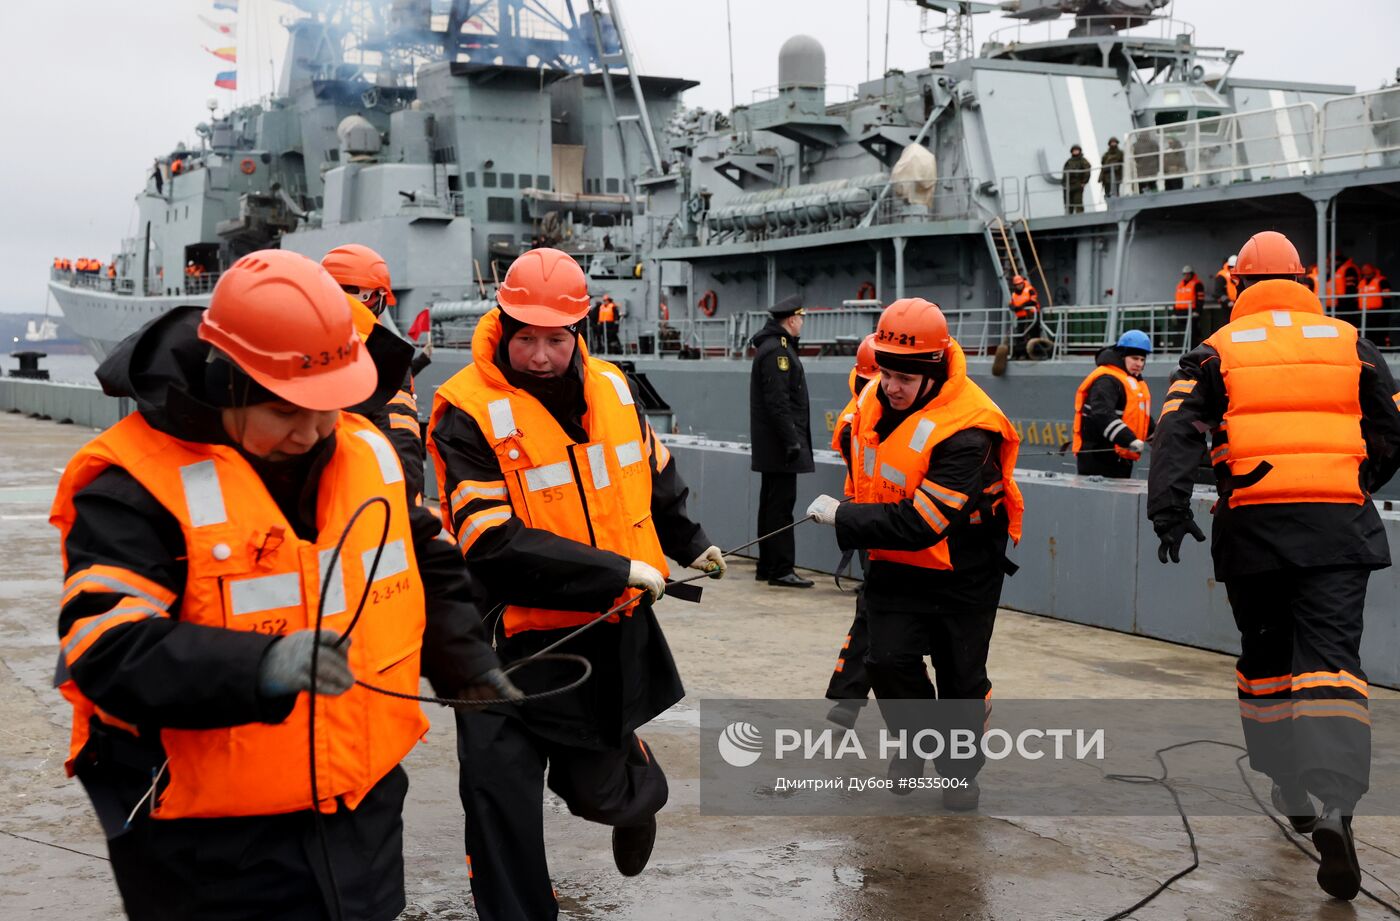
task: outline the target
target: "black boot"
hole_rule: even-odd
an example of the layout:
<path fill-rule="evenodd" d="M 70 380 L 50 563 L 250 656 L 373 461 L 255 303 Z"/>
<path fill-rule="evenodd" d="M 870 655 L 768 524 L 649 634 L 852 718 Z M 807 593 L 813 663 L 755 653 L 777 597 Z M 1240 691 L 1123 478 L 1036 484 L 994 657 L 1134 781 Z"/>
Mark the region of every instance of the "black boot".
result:
<path fill-rule="evenodd" d="M 1343 900 L 1352 900 L 1358 894 L 1361 884 L 1361 874 L 1351 829 L 1351 816 L 1342 814 L 1338 807 L 1328 807 L 1316 821 L 1313 833 L 1313 841 L 1321 859 L 1316 878 L 1320 887 L 1332 897 Z"/>
<path fill-rule="evenodd" d="M 612 837 L 612 846 L 616 866 L 621 874 L 629 877 L 639 875 L 646 867 L 653 849 L 657 830 L 657 822 L 653 814 L 644 825 L 624 827 L 614 827 Z"/>
<path fill-rule="evenodd" d="M 1286 792 L 1283 787 L 1275 783 L 1271 791 L 1271 802 L 1275 810 L 1287 818 L 1293 829 L 1300 834 L 1311 834 L 1314 828 L 1317 820 L 1316 812 L 1311 801 L 1306 792 L 1302 790 Z"/>
<path fill-rule="evenodd" d="M 790 572 L 785 575 L 769 578 L 767 583 L 771 586 L 794 588 L 811 588 L 814 584 L 812 581 L 799 576 L 794 573 Z"/>
<path fill-rule="evenodd" d="M 826 719 L 831 722 L 848 730 L 853 730 L 866 700 L 851 699 L 838 701 L 827 714 Z"/>

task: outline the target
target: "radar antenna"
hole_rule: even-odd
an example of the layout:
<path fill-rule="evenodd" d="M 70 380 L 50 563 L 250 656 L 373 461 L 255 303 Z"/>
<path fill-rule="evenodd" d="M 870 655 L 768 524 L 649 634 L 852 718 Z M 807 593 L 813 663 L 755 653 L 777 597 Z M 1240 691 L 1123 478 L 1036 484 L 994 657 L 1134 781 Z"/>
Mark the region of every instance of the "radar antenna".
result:
<path fill-rule="evenodd" d="M 925 43 L 932 47 L 933 43 L 926 38 L 931 34 L 937 35 L 942 51 L 943 61 L 950 62 L 972 57 L 975 51 L 973 31 L 973 15 L 999 10 L 1000 6 L 996 3 L 976 2 L 969 0 L 913 0 L 920 9 L 920 33 L 925 37 Z M 928 11 L 943 12 L 944 18 L 940 26 L 930 26 L 928 22 Z"/>

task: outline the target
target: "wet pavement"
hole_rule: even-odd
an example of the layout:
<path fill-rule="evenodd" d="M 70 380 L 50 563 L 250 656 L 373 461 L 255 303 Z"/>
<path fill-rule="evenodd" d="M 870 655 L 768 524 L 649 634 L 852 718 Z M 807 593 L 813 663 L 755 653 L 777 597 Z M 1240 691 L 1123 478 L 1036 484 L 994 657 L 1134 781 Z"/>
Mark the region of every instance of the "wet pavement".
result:
<path fill-rule="evenodd" d="M 702 816 L 699 809 L 698 701 L 712 697 L 819 698 L 849 621 L 853 602 L 825 581 L 805 592 L 756 584 L 751 563 L 740 561 L 723 582 L 707 583 L 703 605 L 666 601 L 658 609 L 689 692 L 685 701 L 641 733 L 671 778 L 671 792 L 650 866 L 639 878 L 623 879 L 612 866 L 609 829 L 575 818 L 549 793 L 545 833 L 564 917 L 579 919 L 957 919 L 1100 919 L 1128 907 L 1191 861 L 1186 838 L 1176 816 L 1078 819 L 935 816 L 924 818 L 746 818 Z M 57 645 L 53 629 L 62 578 L 55 531 L 47 524 L 47 511 L 62 465 L 91 431 L 0 414 L 0 528 L 7 567 L 0 591 L 0 918 L 43 917 L 121 918 L 100 831 L 80 787 L 61 770 L 68 739 L 68 708 L 51 685 Z M 1233 698 L 1233 662 L 1228 656 L 1006 611 L 999 619 L 989 667 L 998 698 Z M 1132 917 L 1143 919 L 1371 919 L 1391 915 L 1363 897 L 1350 904 L 1330 901 L 1315 887 L 1312 865 L 1262 817 L 1193 819 L 1203 865 Z M 446 710 L 431 708 L 433 730 L 405 763 L 413 783 L 405 822 L 409 919 L 474 919 L 463 861 L 452 722 Z M 1400 889 L 1400 819 L 1358 818 L 1362 866 Z M 1400 895 L 1370 877 L 1365 885 L 1398 904 Z"/>

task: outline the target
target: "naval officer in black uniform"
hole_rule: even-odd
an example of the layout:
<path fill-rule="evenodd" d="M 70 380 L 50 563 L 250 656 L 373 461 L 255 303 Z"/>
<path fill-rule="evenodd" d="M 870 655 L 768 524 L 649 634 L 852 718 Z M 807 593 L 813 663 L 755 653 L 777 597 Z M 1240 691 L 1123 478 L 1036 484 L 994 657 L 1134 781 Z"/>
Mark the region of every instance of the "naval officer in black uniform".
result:
<path fill-rule="evenodd" d="M 757 526 L 759 536 L 792 524 L 797 475 L 814 471 L 810 427 L 809 399 L 803 368 L 798 355 L 799 337 L 804 321 L 801 299 L 791 295 L 770 308 L 771 319 L 753 338 L 754 355 L 750 385 L 751 469 L 762 474 Z M 779 587 L 808 588 L 814 584 L 794 573 L 795 543 L 792 530 L 759 543 L 757 578 Z"/>

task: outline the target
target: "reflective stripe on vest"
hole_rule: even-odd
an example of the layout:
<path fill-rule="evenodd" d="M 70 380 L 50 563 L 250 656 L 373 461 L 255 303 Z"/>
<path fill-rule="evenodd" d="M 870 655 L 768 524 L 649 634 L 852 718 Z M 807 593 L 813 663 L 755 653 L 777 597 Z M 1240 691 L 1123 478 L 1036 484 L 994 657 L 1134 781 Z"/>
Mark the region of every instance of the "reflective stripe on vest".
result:
<path fill-rule="evenodd" d="M 954 340 L 948 349 L 949 376 L 938 396 L 919 411 L 912 414 L 882 441 L 874 431 L 883 410 L 876 386 L 867 386 L 857 403 L 852 428 L 852 449 L 863 456 L 852 477 L 854 500 L 863 503 L 892 503 L 909 499 L 934 532 L 940 533 L 949 526 L 947 516 L 932 503 L 930 495 L 957 507 L 957 497 L 936 485 L 936 471 L 929 470 L 930 456 L 940 442 L 965 429 L 980 428 L 1002 436 L 1000 451 L 1003 479 L 987 488 L 987 494 L 1004 490 L 1012 540 L 1020 540 L 1023 500 L 1013 477 L 1019 443 L 1016 432 L 999 408 L 966 374 L 966 363 L 961 349 Z M 940 540 L 926 549 L 911 551 L 869 550 L 869 557 L 930 569 L 952 569 L 947 541 Z"/>
<path fill-rule="evenodd" d="M 474 514 L 462 527 L 457 539 L 468 560 L 476 537 L 485 530 L 517 515 L 527 526 L 644 561 L 667 573 L 665 558 L 651 518 L 651 476 L 646 447 L 648 439 L 624 374 L 616 366 L 589 356 L 581 340 L 576 347 L 583 350 L 584 395 L 587 405 L 588 442 L 576 444 L 536 399 L 510 385 L 493 362 L 501 332 L 499 313 L 493 310 L 480 320 L 473 341 L 473 362 L 436 390 L 428 443 L 441 482 L 455 482 L 462 476 L 445 469 L 430 434 L 449 405 L 469 415 L 491 442 L 508 493 L 510 508 L 491 507 Z M 554 629 L 586 623 L 599 613 L 528 608 L 508 603 L 502 620 L 507 636 L 528 629 Z"/>
<path fill-rule="evenodd" d="M 1128 374 L 1125 370 L 1114 365 L 1100 365 L 1091 372 L 1080 385 L 1076 392 L 1072 442 L 1072 451 L 1077 454 L 1083 449 L 1083 408 L 1092 385 L 1101 377 L 1108 376 L 1115 378 L 1124 390 L 1124 407 L 1120 423 L 1129 429 L 1137 440 L 1146 440 L 1150 428 L 1152 410 L 1150 389 L 1147 383 Z M 1141 454 L 1114 444 L 1115 454 L 1131 461 L 1140 460 Z M 1112 443 L 1112 434 L 1100 433 Z"/>
<path fill-rule="evenodd" d="M 1367 454 L 1362 434 L 1359 389 L 1361 362 L 1356 350 L 1357 332 L 1350 324 L 1323 316 L 1320 302 L 1305 287 L 1283 279 L 1256 283 L 1241 294 L 1230 323 L 1206 341 L 1220 355 L 1220 370 L 1227 397 L 1228 450 L 1221 458 L 1234 479 L 1250 477 L 1266 461 L 1270 466 L 1255 482 L 1231 490 L 1229 506 L 1306 502 L 1360 504 L 1368 499 L 1359 482 L 1359 469 Z"/>
<path fill-rule="evenodd" d="M 324 604 L 325 628 L 342 631 L 348 623 L 346 597 L 359 600 L 381 531 L 379 526 L 351 528 L 338 561 L 333 556 L 336 541 L 361 501 L 382 497 L 390 508 L 388 542 L 348 653 L 353 671 L 388 689 L 407 694 L 417 693 L 425 604 L 396 456 L 392 476 L 377 447 L 388 443 L 364 418 L 342 412 L 336 422 L 334 448 L 319 478 L 318 540 L 300 540 L 251 466 L 232 447 L 184 442 L 152 429 L 139 414 L 132 414 L 94 439 L 73 457 L 61 480 L 52 518 L 66 541 L 78 515 L 73 497 L 109 466 L 125 469 L 180 524 L 186 555 L 186 578 L 172 616 L 183 622 L 229 630 L 284 634 L 313 626 L 322 585 L 334 562 Z M 405 756 L 429 725 L 417 703 L 355 689 L 318 700 L 317 728 L 319 805 L 310 800 L 307 742 L 310 729 L 308 697 L 301 695 L 285 721 L 209 729 L 160 729 L 160 740 L 168 760 L 168 782 L 151 811 L 156 819 L 228 817 L 353 808 Z M 162 609 L 129 595 L 122 604 L 65 639 L 71 663 L 112 623 L 166 614 Z M 87 744 L 90 719 L 98 711 L 69 678 L 59 688 L 74 709 L 69 768 Z M 85 570 L 73 576 L 74 589 L 87 583 L 131 581 Z M 148 588 L 143 593 L 164 600 Z"/>

